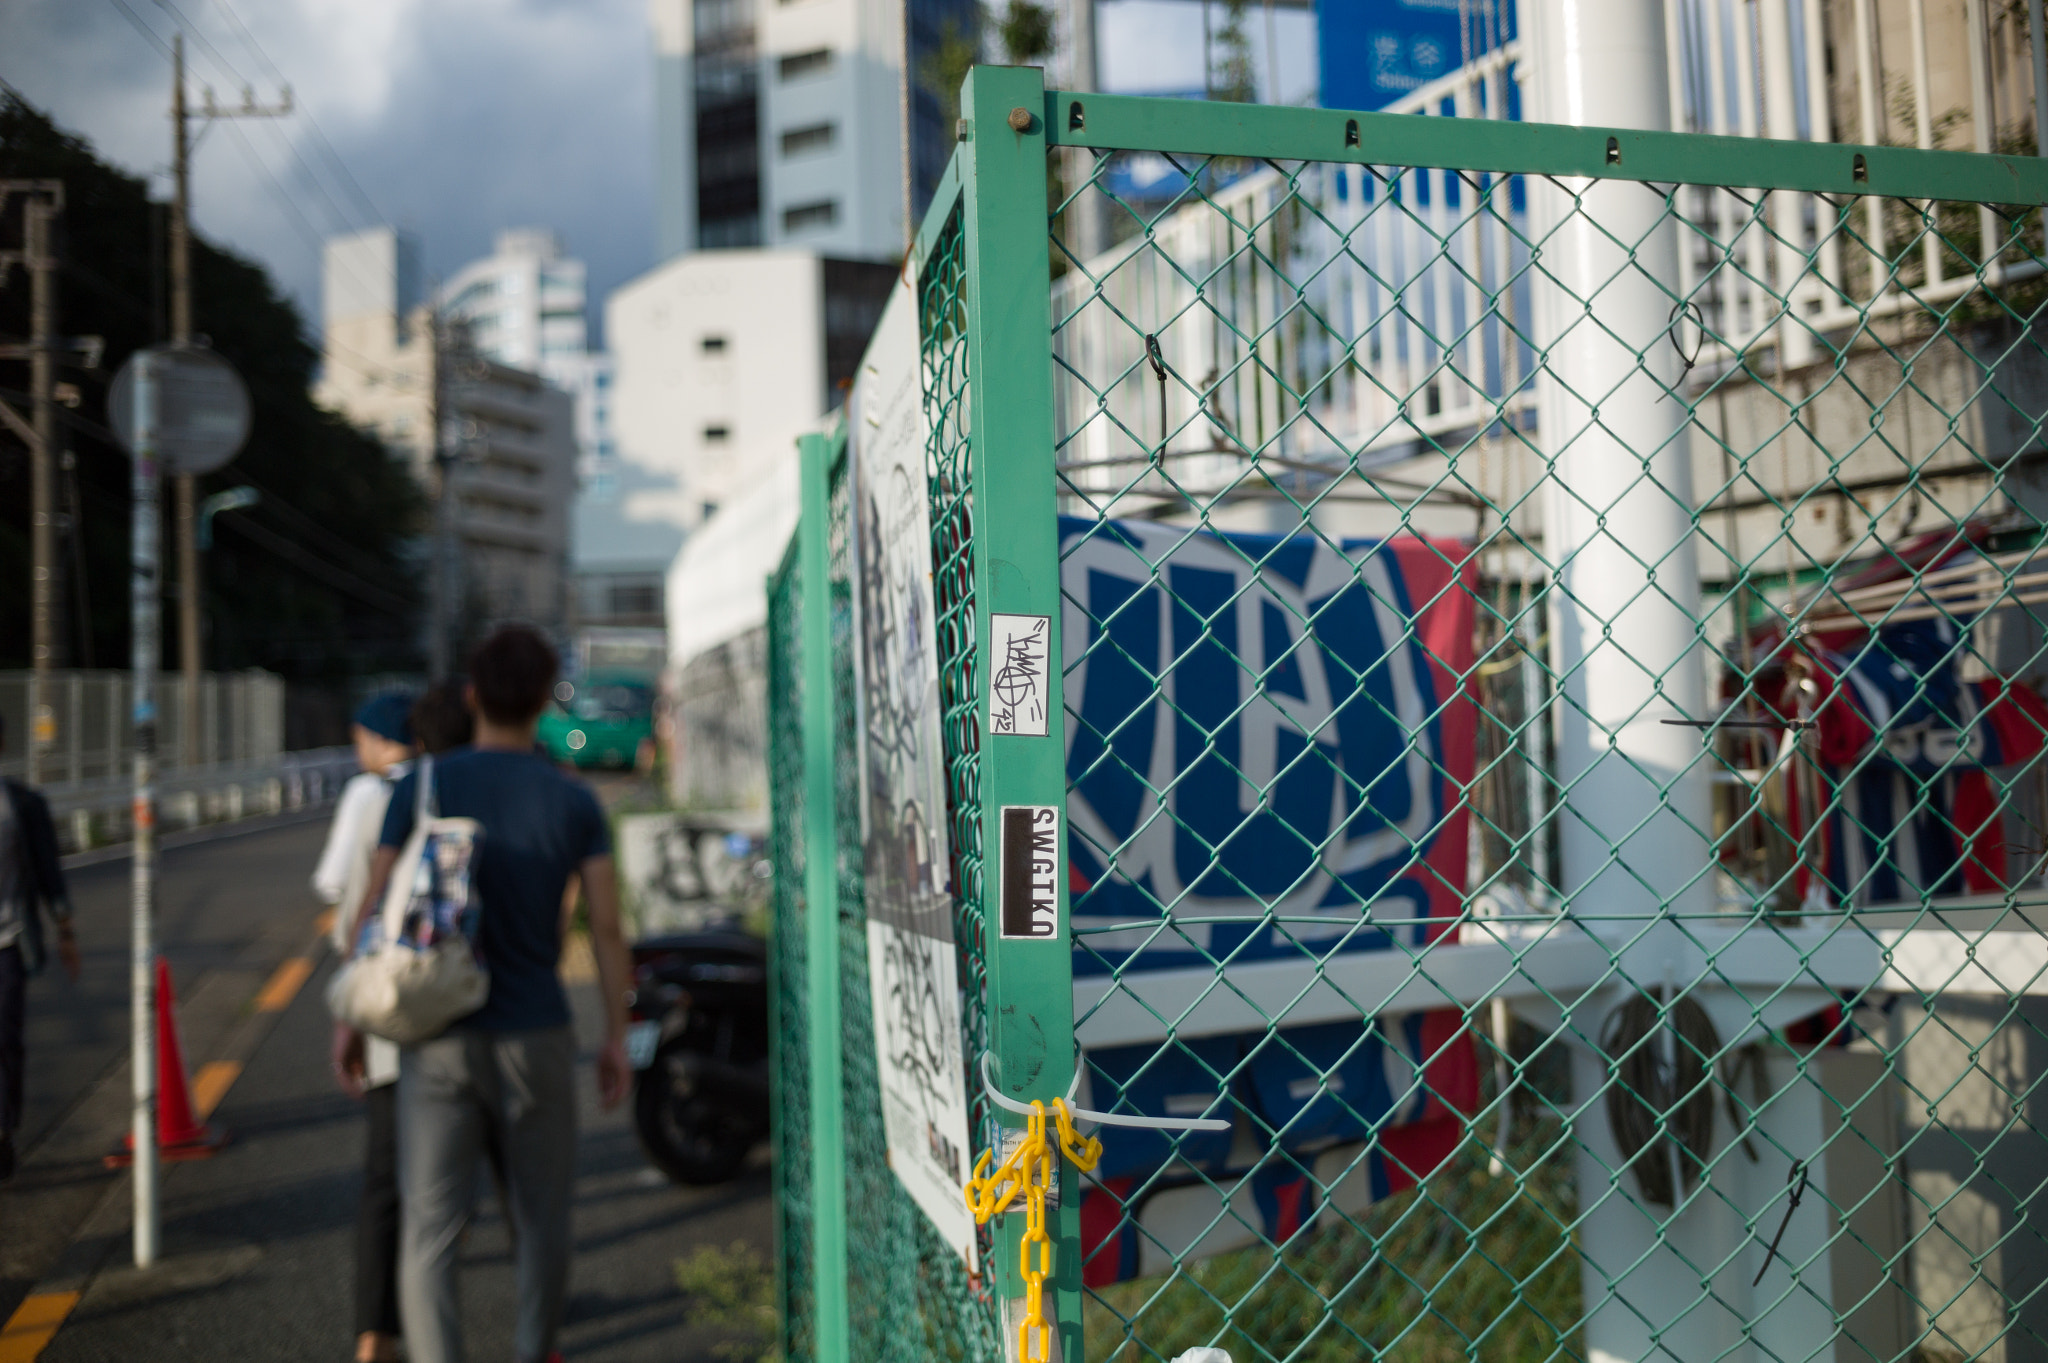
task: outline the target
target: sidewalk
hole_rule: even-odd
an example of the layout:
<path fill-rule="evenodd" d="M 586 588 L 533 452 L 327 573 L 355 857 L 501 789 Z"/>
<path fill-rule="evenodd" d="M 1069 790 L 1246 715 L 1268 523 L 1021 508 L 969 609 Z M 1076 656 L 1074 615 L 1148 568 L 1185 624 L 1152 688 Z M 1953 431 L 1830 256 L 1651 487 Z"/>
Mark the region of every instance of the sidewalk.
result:
<path fill-rule="evenodd" d="M 171 1167 L 164 1186 L 164 1263 L 146 1276 L 127 1267 L 126 1206 L 110 1206 L 98 1229 L 119 1223 L 112 1250 L 40 1357 L 43 1363 L 346 1359 L 351 1357 L 354 1219 L 363 1125 L 357 1106 L 333 1088 L 325 1061 L 329 1026 L 323 999 L 331 958 L 307 980 L 229 1090 L 213 1117 L 233 1134 L 228 1149 L 212 1161 Z M 594 989 L 573 989 L 585 1054 L 580 1080 L 575 1268 L 563 1350 L 573 1360 L 709 1360 L 726 1335 L 692 1319 L 696 1304 L 676 1287 L 674 1262 L 697 1247 L 745 1243 L 766 1260 L 771 1221 L 768 1173 L 762 1168 L 721 1189 L 674 1188 L 648 1168 L 634 1140 L 627 1109 L 599 1114 L 588 1050 L 596 1034 Z M 472 1360 L 509 1359 L 514 1296 L 506 1232 L 494 1198 L 486 1194 L 465 1250 L 463 1288 Z"/>

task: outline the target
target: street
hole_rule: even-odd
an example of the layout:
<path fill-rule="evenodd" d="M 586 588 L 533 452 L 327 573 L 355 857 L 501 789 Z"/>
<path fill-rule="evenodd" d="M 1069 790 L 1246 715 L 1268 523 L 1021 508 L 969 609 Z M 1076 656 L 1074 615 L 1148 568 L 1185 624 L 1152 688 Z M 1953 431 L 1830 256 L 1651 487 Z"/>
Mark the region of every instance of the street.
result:
<path fill-rule="evenodd" d="M 86 974 L 75 987 L 52 972 L 31 987 L 28 1036 L 30 1064 L 21 1174 L 0 1192 L 0 1321 L 14 1316 L 31 1294 L 81 1293 L 40 1355 L 14 1334 L 0 1335 L 0 1358 L 49 1361 L 344 1358 L 352 1340 L 354 1221 L 362 1148 L 361 1112 L 328 1078 L 325 983 L 333 963 L 316 933 L 316 906 L 306 882 L 326 825 L 319 818 L 239 832 L 165 853 L 160 884 L 158 932 L 177 985 L 181 1040 L 197 1103 L 231 1134 L 226 1150 L 210 1161 L 167 1166 L 163 1198 L 164 1262 L 144 1275 L 128 1265 L 128 1181 L 101 1165 L 127 1123 L 129 862 L 119 859 L 70 871 Z M 570 1357 L 615 1360 L 704 1358 L 726 1335 L 692 1324 L 692 1302 L 676 1287 L 675 1261 L 700 1246 L 769 1249 L 768 1172 L 759 1166 L 723 1189 L 676 1189 L 644 1162 L 625 1111 L 599 1113 L 587 1062 L 580 1085 L 575 1277 L 562 1346 Z M 463 1288 L 473 1357 L 509 1357 L 513 1287 L 504 1221 L 488 1193 L 466 1244 Z M 593 987 L 572 987 L 586 1060 L 595 1035 Z"/>

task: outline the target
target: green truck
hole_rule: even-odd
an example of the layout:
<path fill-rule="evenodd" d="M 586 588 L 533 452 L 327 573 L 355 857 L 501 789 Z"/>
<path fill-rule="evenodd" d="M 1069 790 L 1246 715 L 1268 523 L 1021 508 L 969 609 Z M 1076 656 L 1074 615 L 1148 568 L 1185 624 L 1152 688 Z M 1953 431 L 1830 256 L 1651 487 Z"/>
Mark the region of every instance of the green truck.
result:
<path fill-rule="evenodd" d="M 543 713 L 538 736 L 552 758 L 583 768 L 596 767 L 627 769 L 652 762 L 655 686 L 643 675 L 595 671 L 574 682 L 565 680 L 556 686 L 556 703 Z"/>

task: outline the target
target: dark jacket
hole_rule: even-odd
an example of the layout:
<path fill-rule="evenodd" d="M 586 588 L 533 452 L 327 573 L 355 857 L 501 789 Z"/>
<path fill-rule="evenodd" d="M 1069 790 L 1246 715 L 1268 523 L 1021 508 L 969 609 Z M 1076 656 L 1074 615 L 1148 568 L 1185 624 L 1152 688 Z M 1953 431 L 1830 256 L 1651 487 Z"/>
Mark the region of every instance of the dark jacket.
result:
<path fill-rule="evenodd" d="M 71 910 L 52 817 L 43 795 L 12 779 L 4 781 L 5 794 L 12 807 L 24 861 L 23 889 L 28 898 L 20 942 L 29 974 L 39 973 L 46 959 L 39 907 L 57 921 L 69 920 Z"/>

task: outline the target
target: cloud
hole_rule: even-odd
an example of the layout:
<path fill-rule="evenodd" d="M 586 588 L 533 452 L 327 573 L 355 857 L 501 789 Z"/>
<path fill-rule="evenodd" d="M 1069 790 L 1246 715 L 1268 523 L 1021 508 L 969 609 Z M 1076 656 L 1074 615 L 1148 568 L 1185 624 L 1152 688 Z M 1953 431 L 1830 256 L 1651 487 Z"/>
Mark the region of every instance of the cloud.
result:
<path fill-rule="evenodd" d="M 429 277 L 444 277 L 488 250 L 498 229 L 524 225 L 553 226 L 590 268 L 593 327 L 605 292 L 652 264 L 652 61 L 641 0 L 229 0 L 276 67 L 275 74 L 216 0 L 174 0 L 206 42 L 187 38 L 189 85 L 212 88 L 219 103 L 240 104 L 242 83 L 253 84 L 258 102 L 274 102 L 281 74 L 382 219 L 419 234 Z M 169 61 L 109 0 L 15 0 L 0 10 L 0 76 L 111 160 L 167 186 Z M 303 117 L 217 123 L 201 137 L 194 154 L 194 217 L 201 233 L 263 261 L 318 326 L 319 240 L 375 222 L 329 163 L 310 122 Z M 167 43 L 174 21 L 168 0 L 121 0 Z"/>

